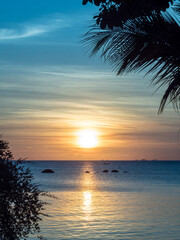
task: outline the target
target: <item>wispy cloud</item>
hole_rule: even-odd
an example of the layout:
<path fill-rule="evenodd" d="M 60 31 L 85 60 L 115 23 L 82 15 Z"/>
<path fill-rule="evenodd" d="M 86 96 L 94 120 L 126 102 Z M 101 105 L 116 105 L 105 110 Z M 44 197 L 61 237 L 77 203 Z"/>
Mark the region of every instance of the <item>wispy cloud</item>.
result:
<path fill-rule="evenodd" d="M 68 26 L 68 23 L 64 23 L 66 22 L 62 19 L 60 18 L 54 18 L 50 20 L 43 20 L 43 24 L 42 21 L 42 20 L 37 21 L 34 23 L 28 23 L 20 24 L 13 28 L 1 28 L 0 31 L 0 40 L 9 40 L 25 38 L 37 36 L 45 33 L 54 31 Z"/>
<path fill-rule="evenodd" d="M 93 67 L 64 65 L 62 66 L 40 66 L 6 65 L 0 64 L 1 79 L 0 98 L 0 128 L 9 141 L 13 143 L 12 149 L 16 157 L 28 157 L 31 159 L 93 159 L 140 159 L 144 158 L 151 159 L 169 159 L 178 160 L 180 152 L 179 143 L 177 138 L 177 134 L 179 127 L 179 116 L 171 109 L 166 109 L 165 113 L 161 116 L 156 117 L 156 111 L 159 102 L 157 98 L 153 101 L 148 96 L 150 90 L 146 91 L 146 83 L 141 81 L 136 77 L 128 80 L 128 77 L 118 80 L 106 71 L 97 70 Z M 77 147 L 76 142 L 77 142 L 75 133 L 82 128 L 95 128 L 99 134 L 99 147 L 91 152 L 83 151 Z M 140 94 L 139 88 L 142 90 L 143 95 Z M 140 87 L 134 87 L 138 83 Z M 50 149 L 50 151 L 44 151 L 44 149 Z M 128 92 L 132 94 L 127 95 Z"/>

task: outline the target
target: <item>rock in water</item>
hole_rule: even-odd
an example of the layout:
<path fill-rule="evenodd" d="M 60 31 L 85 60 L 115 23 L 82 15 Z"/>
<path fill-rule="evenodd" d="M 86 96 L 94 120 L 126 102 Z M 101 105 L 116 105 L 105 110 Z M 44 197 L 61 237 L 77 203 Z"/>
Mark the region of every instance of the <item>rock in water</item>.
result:
<path fill-rule="evenodd" d="M 107 173 L 109 171 L 107 170 L 103 170 L 104 173 Z"/>
<path fill-rule="evenodd" d="M 114 173 L 120 172 L 117 170 L 112 170 L 113 174 Z"/>
<path fill-rule="evenodd" d="M 54 173 L 54 171 L 50 169 L 46 169 L 41 172 L 42 173 Z"/>

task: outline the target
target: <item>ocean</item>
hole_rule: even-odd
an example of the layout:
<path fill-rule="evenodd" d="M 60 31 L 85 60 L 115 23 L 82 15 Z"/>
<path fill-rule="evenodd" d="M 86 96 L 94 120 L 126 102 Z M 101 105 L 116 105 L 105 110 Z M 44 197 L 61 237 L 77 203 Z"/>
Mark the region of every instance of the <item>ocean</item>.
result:
<path fill-rule="evenodd" d="M 32 170 L 34 181 L 38 184 L 40 189 L 47 191 L 55 195 L 57 199 L 46 199 L 47 203 L 45 212 L 50 216 L 44 217 L 40 224 L 41 228 L 41 234 L 49 240 L 63 240 L 67 239 L 76 240 L 88 240 L 92 239 L 101 240 L 116 240 L 120 239 L 125 240 L 151 240 L 155 239 L 180 240 L 180 161 L 74 161 L 33 161 L 24 165 Z M 47 173 L 41 173 L 42 170 L 51 168 L 55 173 L 51 174 Z M 32 240 L 38 239 L 32 235 L 29 239 Z M 118 172 L 112 172 L 112 170 L 118 170 Z M 102 172 L 107 169 L 109 172 Z"/>

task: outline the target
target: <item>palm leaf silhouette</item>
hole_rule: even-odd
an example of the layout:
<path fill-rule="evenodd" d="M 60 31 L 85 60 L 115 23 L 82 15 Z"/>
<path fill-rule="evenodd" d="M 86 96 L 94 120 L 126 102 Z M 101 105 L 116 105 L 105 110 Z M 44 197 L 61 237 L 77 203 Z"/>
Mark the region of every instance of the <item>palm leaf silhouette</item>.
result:
<path fill-rule="evenodd" d="M 154 73 L 152 83 L 159 84 L 159 88 L 164 85 L 168 87 L 167 88 L 161 100 L 158 113 L 162 113 L 167 101 L 172 102 L 175 108 L 179 110 L 180 94 L 180 39 L 179 22 L 173 18 L 169 13 L 163 14 L 152 13 L 151 16 L 144 16 L 133 19 L 129 19 L 123 26 L 118 28 L 103 30 L 95 26 L 87 33 L 85 35 L 83 41 L 88 49 L 91 50 L 91 55 L 95 54 L 101 50 L 101 56 L 113 66 L 118 75 L 127 72 L 146 70 L 146 73 Z"/>

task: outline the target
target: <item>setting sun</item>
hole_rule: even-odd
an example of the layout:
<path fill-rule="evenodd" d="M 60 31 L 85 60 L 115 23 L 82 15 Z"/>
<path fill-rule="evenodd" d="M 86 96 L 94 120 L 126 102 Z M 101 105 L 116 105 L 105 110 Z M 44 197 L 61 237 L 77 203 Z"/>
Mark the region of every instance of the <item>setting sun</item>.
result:
<path fill-rule="evenodd" d="M 85 148 L 92 148 L 97 146 L 98 142 L 97 138 L 97 134 L 94 130 L 86 129 L 84 130 L 80 130 L 82 131 L 78 132 L 78 143 L 80 147 Z"/>

